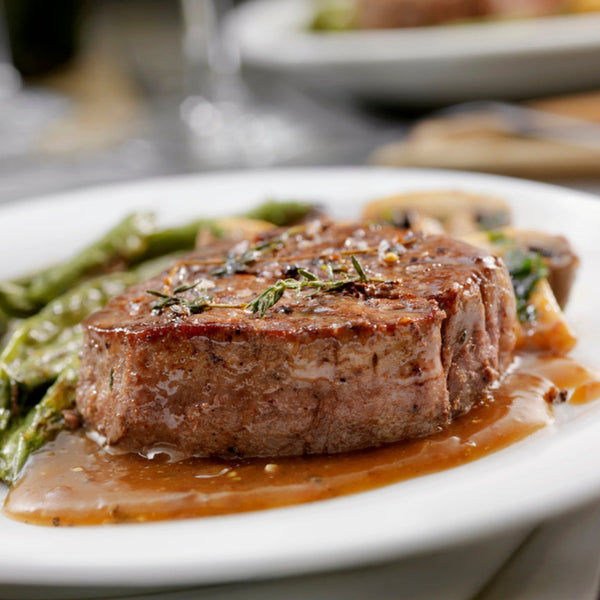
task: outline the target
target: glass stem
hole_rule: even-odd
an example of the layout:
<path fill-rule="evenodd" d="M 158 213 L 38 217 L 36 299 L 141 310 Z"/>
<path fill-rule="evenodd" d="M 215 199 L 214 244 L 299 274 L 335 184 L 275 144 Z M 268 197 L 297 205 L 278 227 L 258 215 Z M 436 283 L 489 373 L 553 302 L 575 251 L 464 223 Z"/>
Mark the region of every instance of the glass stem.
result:
<path fill-rule="evenodd" d="M 18 91 L 21 85 L 21 79 L 19 74 L 12 64 L 10 50 L 8 34 L 4 12 L 4 4 L 0 1 L 0 98 L 10 97 Z"/>
<path fill-rule="evenodd" d="M 183 49 L 185 61 L 184 86 L 185 96 L 201 97 L 210 102 L 238 100 L 242 86 L 239 73 L 240 67 L 239 56 L 234 46 L 226 40 L 223 34 L 223 17 L 232 4 L 229 0 L 182 0 L 182 11 L 184 27 Z"/>

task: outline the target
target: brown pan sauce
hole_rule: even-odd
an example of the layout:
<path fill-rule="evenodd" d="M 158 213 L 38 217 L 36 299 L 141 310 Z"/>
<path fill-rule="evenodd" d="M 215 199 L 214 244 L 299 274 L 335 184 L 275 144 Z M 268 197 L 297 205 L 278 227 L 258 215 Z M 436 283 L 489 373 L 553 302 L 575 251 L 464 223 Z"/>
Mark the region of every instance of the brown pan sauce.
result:
<path fill-rule="evenodd" d="M 571 358 L 522 354 L 516 357 L 515 365 L 490 398 L 433 436 L 347 454 L 236 460 L 196 458 L 170 463 L 163 455 L 150 460 L 135 454 L 110 455 L 82 432 L 72 433 L 65 432 L 31 457 L 20 480 L 10 491 L 4 509 L 6 515 L 17 520 L 38 525 L 92 525 L 108 523 L 153 521 L 245 512 L 320 500 L 368 490 L 466 464 L 519 441 L 554 421 L 552 404 L 569 399 L 574 405 L 600 398 L 600 376 Z"/>

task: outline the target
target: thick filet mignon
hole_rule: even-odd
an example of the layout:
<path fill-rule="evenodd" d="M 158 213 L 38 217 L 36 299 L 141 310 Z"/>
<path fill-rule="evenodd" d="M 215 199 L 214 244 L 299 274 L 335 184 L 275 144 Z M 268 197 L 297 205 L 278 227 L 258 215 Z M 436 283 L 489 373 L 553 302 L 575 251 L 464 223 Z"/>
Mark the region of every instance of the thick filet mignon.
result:
<path fill-rule="evenodd" d="M 177 263 L 169 272 L 135 287 L 86 320 L 77 403 L 86 423 L 118 448 L 145 453 L 161 448 L 187 455 L 266 456 L 342 452 L 430 434 L 481 399 L 510 362 L 515 340 L 515 303 L 509 275 L 499 259 L 485 251 L 445 236 L 427 236 L 386 226 L 313 224 L 293 233 L 277 230 L 253 242 L 244 242 L 227 254 L 223 246 L 196 251 Z M 347 281 L 334 291 L 303 290 L 299 295 L 289 290 L 262 316 L 240 308 L 280 279 L 307 281 L 306 270 L 325 282 Z M 170 305 L 145 290 L 154 290 L 175 298 L 178 303 Z M 175 293 L 177 287 L 198 282 L 196 288 Z M 215 306 L 202 311 L 208 295 Z M 350 256 L 358 261 L 362 276 Z"/>

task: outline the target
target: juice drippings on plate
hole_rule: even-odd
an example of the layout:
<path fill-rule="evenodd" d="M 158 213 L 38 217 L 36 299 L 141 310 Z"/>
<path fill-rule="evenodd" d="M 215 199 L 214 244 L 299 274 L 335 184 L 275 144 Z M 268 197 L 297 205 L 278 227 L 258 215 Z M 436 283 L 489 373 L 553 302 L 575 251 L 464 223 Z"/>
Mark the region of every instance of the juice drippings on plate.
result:
<path fill-rule="evenodd" d="M 570 403 L 577 405 L 585 404 L 600 398 L 600 381 L 592 380 L 581 385 L 576 388 L 570 398 Z"/>
<path fill-rule="evenodd" d="M 521 367 L 508 375 L 489 401 L 479 405 L 438 433 L 426 439 L 412 440 L 373 449 L 339 455 L 233 460 L 195 458 L 173 463 L 157 458 L 150 460 L 134 454 L 109 455 L 82 432 L 61 434 L 30 459 L 20 480 L 10 492 L 3 510 L 7 516 L 28 523 L 48 525 L 76 525 L 148 521 L 237 513 L 319 500 L 363 491 L 462 465 L 513 444 L 553 421 L 552 410 L 546 399 L 556 396 L 556 386 L 548 379 Z"/>
<path fill-rule="evenodd" d="M 533 373 L 550 380 L 559 388 L 571 390 L 569 402 L 576 405 L 584 404 L 600 398 L 600 372 L 584 365 L 569 357 L 563 356 L 548 356 L 528 355 L 524 354 L 519 359 L 520 369 Z"/>

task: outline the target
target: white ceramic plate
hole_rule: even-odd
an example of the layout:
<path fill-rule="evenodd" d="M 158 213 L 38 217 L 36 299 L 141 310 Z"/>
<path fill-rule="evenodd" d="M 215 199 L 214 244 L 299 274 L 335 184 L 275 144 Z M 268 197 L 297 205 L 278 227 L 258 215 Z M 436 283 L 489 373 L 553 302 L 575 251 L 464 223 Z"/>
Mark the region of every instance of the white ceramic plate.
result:
<path fill-rule="evenodd" d="M 272 576 L 360 564 L 449 546 L 542 519 L 600 495 L 600 402 L 575 409 L 568 406 L 558 426 L 548 428 L 520 443 L 474 463 L 373 491 L 312 504 L 239 515 L 152 524 L 52 529 L 28 526 L 0 517 L 0 579 L 1 583 L 105 585 L 158 585 L 220 582 Z M 498 195 L 513 203 L 517 224 L 568 234 L 582 256 L 582 267 L 568 313 L 582 340 L 574 354 L 600 367 L 600 316 L 598 312 L 600 249 L 600 202 L 592 196 L 546 185 L 483 175 L 437 171 L 356 169 L 272 171 L 165 179 L 75 192 L 0 207 L 0 279 L 66 256 L 132 209 L 157 209 L 167 223 L 197 216 L 235 213 L 267 197 L 324 199 L 335 215 L 357 215 L 358 207 L 371 198 L 404 190 L 459 189 Z"/>
<path fill-rule="evenodd" d="M 573 15 L 522 20 L 374 31 L 358 31 L 326 34 L 308 32 L 306 26 L 311 18 L 313 3 L 307 0 L 256 0 L 240 7 L 230 20 L 231 32 L 237 39 L 243 58 L 248 64 L 267 69 L 296 82 L 329 91 L 336 90 L 372 99 L 420 106 L 486 98 L 511 99 L 556 93 L 600 84 L 600 34 L 600 14 Z"/>

